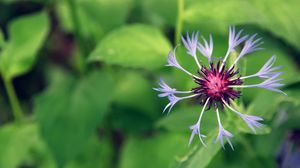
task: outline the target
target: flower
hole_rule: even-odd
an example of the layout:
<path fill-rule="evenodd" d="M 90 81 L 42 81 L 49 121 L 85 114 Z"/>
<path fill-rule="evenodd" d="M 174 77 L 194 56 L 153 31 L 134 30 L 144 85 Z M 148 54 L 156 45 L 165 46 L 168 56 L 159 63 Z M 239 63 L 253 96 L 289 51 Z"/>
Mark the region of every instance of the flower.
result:
<path fill-rule="evenodd" d="M 241 91 L 237 90 L 237 88 L 260 88 L 284 94 L 286 94 L 279 88 L 283 86 L 279 77 L 282 73 L 277 71 L 281 67 L 277 66 L 273 67 L 276 57 L 272 56 L 262 67 L 257 73 L 246 76 L 242 76 L 236 67 L 239 60 L 250 53 L 263 49 L 260 47 L 262 43 L 261 38 L 256 38 L 256 34 L 251 36 L 247 35 L 242 35 L 243 30 L 241 30 L 236 33 L 235 27 L 229 27 L 229 33 L 228 48 L 226 54 L 221 60 L 212 58 L 213 48 L 213 42 L 212 37 L 210 34 L 209 42 L 202 36 L 203 43 L 198 42 L 198 32 L 192 33 L 191 38 L 187 33 L 186 37 L 182 37 L 182 41 L 189 55 L 193 57 L 199 69 L 196 74 L 193 74 L 182 67 L 177 60 L 175 53 L 176 49 L 170 51 L 169 53 L 167 66 L 169 66 L 177 68 L 191 76 L 197 86 L 194 87 L 187 91 L 180 91 L 167 85 L 165 81 L 162 78 L 159 83 L 159 88 L 155 88 L 153 89 L 159 92 L 159 97 L 166 97 L 170 100 L 163 111 L 164 113 L 167 109 L 170 112 L 177 102 L 187 99 L 196 98 L 203 106 L 199 117 L 196 123 L 190 126 L 191 133 L 189 145 L 197 134 L 202 144 L 206 146 L 202 138 L 207 137 L 201 133 L 201 121 L 204 114 L 207 110 L 213 108 L 216 112 L 219 130 L 216 142 L 220 142 L 224 149 L 224 139 L 228 142 L 233 150 L 233 146 L 230 140 L 234 135 L 224 128 L 221 121 L 219 111 L 223 111 L 225 107 L 229 109 L 243 120 L 254 133 L 256 133 L 256 128 L 261 128 L 263 119 L 260 117 L 241 113 L 231 106 L 241 95 Z M 231 65 L 226 65 L 226 60 L 235 49 L 242 43 L 244 43 L 243 47 L 236 58 Z M 260 83 L 254 84 L 244 84 L 246 79 L 255 77 L 263 79 L 265 80 Z M 199 52 L 208 59 L 209 65 L 207 66 L 198 60 L 197 51 Z"/>
<path fill-rule="evenodd" d="M 202 139 L 203 138 L 207 137 L 206 136 L 201 134 L 200 131 L 200 123 L 197 123 L 197 124 L 190 126 L 190 129 L 192 132 L 189 142 L 189 146 L 191 144 L 193 139 L 196 134 L 198 135 L 201 142 L 204 146 L 206 146 Z"/>
<path fill-rule="evenodd" d="M 228 51 L 231 52 L 232 52 L 233 49 L 247 39 L 248 35 L 247 35 L 240 37 L 242 32 L 244 31 L 242 30 L 241 30 L 237 33 L 236 34 L 235 27 L 230 27 L 229 30 L 229 39 L 228 44 L 229 42 Z"/>
<path fill-rule="evenodd" d="M 208 61 L 211 62 L 211 58 L 213 49 L 213 42 L 212 35 L 210 35 L 210 37 L 209 44 L 203 36 L 202 37 L 204 44 L 204 45 L 200 43 L 198 43 L 198 48 L 197 46 L 198 50 L 202 53 L 201 54 L 208 58 Z"/>
<path fill-rule="evenodd" d="M 155 90 L 159 92 L 160 92 L 162 93 L 157 96 L 161 97 L 165 97 L 170 96 L 176 93 L 192 93 L 192 91 L 178 91 L 174 88 L 172 88 L 166 84 L 164 80 L 161 77 L 159 84 L 160 88 L 152 88 Z"/>
<path fill-rule="evenodd" d="M 182 35 L 182 41 L 184 45 L 187 49 L 187 53 L 193 57 L 196 57 L 197 46 L 198 42 L 198 35 L 199 33 L 198 32 L 194 33 L 193 31 L 191 38 L 189 37 L 188 32 L 185 39 Z"/>
<path fill-rule="evenodd" d="M 172 50 L 169 52 L 167 62 L 168 60 L 168 64 L 165 66 L 169 66 L 174 67 L 180 70 L 181 70 L 186 73 L 193 77 L 194 77 L 198 78 L 197 77 L 193 75 L 193 74 L 189 72 L 181 66 L 178 62 L 176 58 L 175 52 L 176 48 L 175 48 L 173 53 Z M 198 64 L 198 59 L 197 62 Z"/>
<path fill-rule="evenodd" d="M 196 96 L 198 95 L 194 94 L 189 96 L 183 97 L 178 97 L 173 94 L 171 94 L 167 96 L 169 100 L 169 102 L 166 106 L 163 111 L 164 113 L 169 107 L 168 113 L 169 113 L 175 104 L 179 101 L 184 99 L 188 99 Z"/>
<path fill-rule="evenodd" d="M 203 140 L 202 139 L 203 136 L 205 138 L 206 136 L 201 134 L 200 129 L 201 120 L 204 113 L 205 108 L 207 105 L 209 101 L 209 99 L 207 99 L 202 110 L 200 114 L 200 116 L 196 124 L 191 126 L 190 125 L 190 129 L 192 132 L 189 142 L 189 146 L 190 145 L 196 133 L 197 134 L 198 134 L 200 140 L 203 145 L 206 146 Z"/>
<path fill-rule="evenodd" d="M 247 39 L 244 46 L 237 58 L 232 65 L 233 66 L 243 57 L 246 55 L 255 51 L 261 50 L 264 48 L 257 48 L 264 42 L 261 42 L 261 38 L 255 39 L 255 38 L 257 34 L 252 35 L 248 40 Z"/>
<path fill-rule="evenodd" d="M 263 121 L 263 119 L 257 116 L 255 116 L 243 114 L 234 109 L 229 105 L 225 102 L 223 103 L 232 111 L 242 118 L 253 132 L 256 133 L 255 126 L 256 128 L 260 128 L 264 125 L 258 122 L 260 121 Z"/>
<path fill-rule="evenodd" d="M 265 78 L 269 78 L 273 76 L 278 74 L 282 74 L 282 72 L 273 72 L 281 68 L 281 66 L 272 67 L 276 59 L 276 57 L 274 54 L 263 66 L 258 72 L 252 75 L 241 77 L 241 79 L 251 78 L 252 77 L 256 77 L 256 76 L 264 79 Z"/>

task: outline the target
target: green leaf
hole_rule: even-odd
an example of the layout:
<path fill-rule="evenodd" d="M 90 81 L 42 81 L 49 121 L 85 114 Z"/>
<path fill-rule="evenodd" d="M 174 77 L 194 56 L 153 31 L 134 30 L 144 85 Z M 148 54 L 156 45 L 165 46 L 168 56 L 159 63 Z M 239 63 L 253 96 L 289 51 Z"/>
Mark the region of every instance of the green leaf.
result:
<path fill-rule="evenodd" d="M 82 148 L 86 143 L 86 139 L 90 138 L 100 123 L 105 113 L 108 109 L 111 99 L 112 85 L 112 81 L 109 75 L 103 72 L 94 72 L 78 82 L 71 77 L 66 76 L 59 81 L 54 83 L 46 92 L 36 98 L 35 103 L 35 112 L 37 115 L 38 121 L 41 126 L 41 134 L 42 136 L 48 144 L 57 161 L 58 165 L 62 166 L 68 161 L 74 158 L 82 149 Z"/>
<path fill-rule="evenodd" d="M 0 56 L 0 69 L 3 76 L 7 79 L 11 79 L 17 76 L 25 73 L 30 70 L 36 58 L 38 50 L 41 48 L 49 30 L 49 22 L 47 14 L 44 12 L 35 14 L 21 17 L 15 20 L 9 24 L 9 38 L 7 44 L 3 48 L 3 50 Z"/>
<path fill-rule="evenodd" d="M 126 20 L 130 10 L 133 4 L 133 0 L 76 0 L 76 4 L 79 20 L 81 27 L 81 33 L 85 36 L 90 38 L 94 38 L 95 42 L 106 34 L 104 33 L 113 29 L 122 25 Z M 57 3 L 56 7 L 58 12 L 58 16 L 61 24 L 66 31 L 73 32 L 74 30 L 70 13 L 70 9 L 65 0 L 62 0 Z"/>
<path fill-rule="evenodd" d="M 107 168 L 111 167 L 113 155 L 113 148 L 111 140 L 106 138 L 101 138 L 100 140 L 95 136 L 89 139 L 87 144 L 84 148 L 83 152 L 78 155 L 75 159 L 67 164 L 66 168 L 93 168 L 98 167 L 103 168 Z"/>
<path fill-rule="evenodd" d="M 134 133 L 143 133 L 148 131 L 152 129 L 153 127 L 153 119 L 147 115 L 133 108 L 123 107 L 119 107 L 118 105 L 114 105 L 114 106 L 109 114 L 108 118 L 110 122 L 113 129 L 121 131 L 124 133 L 129 133 L 127 134 Z"/>
<path fill-rule="evenodd" d="M 300 51 L 300 46 L 299 42 L 300 38 L 300 24 L 298 21 L 298 17 L 299 19 L 300 12 L 297 7 L 300 5 L 300 2 L 297 0 L 290 0 L 286 2 L 284 2 L 280 0 L 267 0 L 265 1 L 255 0 L 254 4 L 259 12 L 263 13 L 265 20 L 266 21 L 261 24 L 260 25 L 264 28 L 269 30 L 279 37 L 285 40 L 291 44 L 295 47 Z"/>
<path fill-rule="evenodd" d="M 139 73 L 135 72 L 129 72 L 125 73 L 123 70 L 115 74 L 116 82 L 116 88 L 113 97 L 114 102 L 124 107 L 128 107 L 133 108 L 137 110 L 142 113 L 144 113 L 148 116 L 153 119 L 159 115 L 158 111 L 160 110 L 157 105 L 157 96 L 156 92 L 152 89 L 153 87 L 152 83 L 148 82 L 150 81 L 146 79 L 146 77 Z M 141 100 L 141 94 L 143 98 Z"/>
<path fill-rule="evenodd" d="M 165 168 L 169 167 L 170 162 L 177 156 L 188 149 L 187 143 L 188 139 L 183 137 L 182 135 L 176 134 L 164 134 L 160 133 L 151 137 L 141 138 L 134 137 L 130 137 L 126 142 L 121 154 L 120 168 L 155 168 L 153 167 L 161 168 Z"/>
<path fill-rule="evenodd" d="M 206 26 L 210 25 L 211 32 L 217 31 L 226 32 L 228 28 L 228 25 L 234 24 L 255 23 L 261 22 L 263 18 L 260 13 L 256 12 L 254 5 L 249 2 L 249 0 L 240 1 L 238 0 L 228 0 L 220 5 L 220 1 L 218 0 L 204 1 L 206 0 L 202 0 L 198 1 L 194 1 L 187 6 L 184 13 L 184 21 L 188 24 L 192 26 L 196 25 L 199 26 Z"/>
<path fill-rule="evenodd" d="M 112 106 L 111 110 L 107 118 L 112 125 L 113 129 L 121 130 L 126 133 L 132 133 L 143 132 L 152 129 L 154 120 L 161 117 L 160 108 L 158 108 L 157 100 L 157 93 L 152 89 L 153 85 L 147 78 L 147 76 L 142 74 L 135 71 L 127 71 L 125 72 L 123 68 L 120 68 L 119 71 L 117 70 L 112 74 L 115 80 L 116 85 L 114 90 L 113 97 L 113 102 L 114 106 Z"/>
<path fill-rule="evenodd" d="M 270 92 L 264 91 L 257 95 L 255 99 L 252 101 L 247 110 L 247 113 L 252 115 L 256 115 L 268 120 L 270 120 L 274 114 L 275 113 L 280 101 L 279 102 L 281 96 L 278 96 L 277 93 Z"/>
<path fill-rule="evenodd" d="M 167 54 L 171 47 L 169 42 L 159 29 L 151 26 L 139 24 L 135 25 L 126 26 L 112 32 L 105 37 L 96 48 L 89 57 L 89 61 L 102 61 L 108 64 L 119 65 L 126 67 L 141 68 L 152 70 L 162 67 L 162 66 L 166 61 Z"/>
<path fill-rule="evenodd" d="M 177 0 L 148 0 L 144 1 L 141 1 L 143 10 L 146 14 L 151 20 L 152 22 L 160 24 L 162 23 L 165 24 L 172 26 L 175 26 L 176 24 L 177 12 Z"/>
<path fill-rule="evenodd" d="M 246 0 L 242 1 L 238 0 L 231 0 L 223 1 L 221 6 L 219 0 L 213 0 L 209 1 L 201 0 L 199 1 L 194 1 L 187 6 L 185 12 L 184 19 L 188 25 L 193 27 L 200 26 L 207 29 L 210 29 L 210 31 L 215 31 L 217 30 L 224 33 L 226 32 L 228 26 L 234 24 L 238 25 L 243 24 L 254 24 L 259 26 L 270 31 L 277 36 L 285 40 L 300 50 L 300 43 L 299 45 L 300 36 L 298 32 L 300 32 L 300 25 L 297 21 L 300 14 L 299 10 L 296 9 L 300 4 L 299 0 L 289 0 L 288 2 L 279 0 Z"/>
<path fill-rule="evenodd" d="M 37 143 L 39 143 L 39 139 L 37 126 L 34 124 L 24 124 L 20 125 L 14 124 L 10 124 L 4 126 L 0 128 L 0 149 L 1 147 L 0 154 L 0 167 L 10 168 L 14 168 L 18 167 L 24 162 L 25 162 L 30 154 L 31 150 L 35 145 Z"/>

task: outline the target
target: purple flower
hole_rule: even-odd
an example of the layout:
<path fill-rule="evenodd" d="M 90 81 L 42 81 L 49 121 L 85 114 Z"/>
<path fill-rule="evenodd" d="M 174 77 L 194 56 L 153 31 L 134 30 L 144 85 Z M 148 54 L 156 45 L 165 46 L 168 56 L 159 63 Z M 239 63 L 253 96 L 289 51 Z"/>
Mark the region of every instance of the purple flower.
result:
<path fill-rule="evenodd" d="M 189 142 L 189 146 L 190 145 L 195 135 L 198 134 L 200 140 L 203 145 L 203 146 L 207 147 L 206 146 L 202 138 L 202 137 L 205 138 L 206 136 L 201 134 L 200 129 L 201 120 L 204 113 L 206 107 L 209 101 L 209 99 L 207 100 L 206 101 L 204 105 L 204 107 L 203 107 L 198 120 L 197 123 L 191 126 L 190 125 L 190 129 L 192 132 Z"/>
<path fill-rule="evenodd" d="M 203 142 L 202 138 L 205 138 L 206 136 L 200 133 L 200 123 L 198 123 L 189 127 L 192 132 L 189 142 L 189 146 L 191 144 L 193 139 L 195 135 L 198 135 L 200 140 L 202 144 L 206 147 L 205 143 Z"/>
<path fill-rule="evenodd" d="M 253 77 L 257 77 L 256 76 L 264 79 L 273 77 L 273 76 L 282 74 L 282 72 L 274 72 L 279 69 L 280 69 L 281 66 L 272 67 L 276 59 L 276 56 L 272 56 L 264 65 L 258 72 L 252 75 L 241 77 L 241 79 L 245 79 Z"/>
<path fill-rule="evenodd" d="M 256 128 L 260 128 L 264 125 L 258 122 L 260 121 L 263 121 L 263 119 L 259 117 L 250 115 L 241 114 L 240 116 L 246 123 L 253 132 L 256 133 L 255 127 Z"/>
<path fill-rule="evenodd" d="M 258 122 L 260 121 L 263 121 L 263 119 L 257 116 L 247 115 L 248 114 L 243 114 L 234 109 L 230 106 L 223 100 L 223 102 L 229 109 L 235 113 L 244 120 L 250 129 L 255 133 L 256 133 L 256 132 L 255 128 L 260 128 L 264 125 Z"/>
<path fill-rule="evenodd" d="M 246 41 L 244 46 L 242 50 L 239 55 L 239 57 L 243 57 L 243 56 L 252 52 L 257 51 L 262 49 L 264 48 L 257 48 L 264 42 L 261 42 L 261 38 L 256 39 L 254 38 L 258 35 L 256 34 L 253 35 Z"/>
<path fill-rule="evenodd" d="M 170 87 L 165 83 L 163 79 L 160 79 L 160 80 L 159 84 L 160 88 L 152 88 L 155 90 L 159 92 L 160 92 L 162 93 L 157 96 L 161 97 L 165 97 L 173 94 L 176 93 L 176 89 Z"/>
<path fill-rule="evenodd" d="M 180 98 L 177 97 L 173 94 L 169 95 L 168 96 L 169 102 L 166 106 L 163 111 L 164 113 L 169 107 L 168 113 L 169 113 L 175 104 L 179 101 L 180 101 Z"/>
<path fill-rule="evenodd" d="M 161 77 L 159 84 L 160 88 L 152 88 L 155 90 L 159 92 L 160 92 L 162 93 L 157 96 L 162 97 L 166 97 L 177 93 L 178 94 L 192 93 L 192 91 L 178 91 L 174 88 L 172 88 L 168 85 L 165 82 Z"/>
<path fill-rule="evenodd" d="M 277 79 L 277 77 L 281 74 L 279 73 L 278 73 L 276 74 L 273 76 L 272 76 L 263 82 L 257 85 L 257 87 L 259 87 L 269 90 L 285 94 L 284 92 L 279 89 L 279 87 L 285 86 L 283 85 L 285 84 L 278 83 L 284 79 Z"/>
<path fill-rule="evenodd" d="M 204 44 L 204 45 L 199 42 L 198 44 L 198 48 L 197 46 L 198 50 L 202 53 L 201 54 L 208 58 L 208 61 L 211 62 L 211 58 L 213 49 L 213 42 L 212 35 L 210 35 L 210 37 L 209 44 L 203 36 L 202 37 Z"/>
<path fill-rule="evenodd" d="M 234 66 L 241 58 L 250 53 L 256 51 L 264 49 L 262 48 L 257 48 L 264 42 L 261 42 L 261 38 L 255 39 L 255 38 L 257 34 L 252 35 L 248 40 L 247 39 L 244 46 L 242 50 L 235 61 L 234 62 L 230 68 Z"/>
<path fill-rule="evenodd" d="M 175 53 L 176 49 L 175 47 L 174 52 L 171 51 L 173 50 L 169 51 L 167 62 L 168 60 L 168 64 L 165 66 L 169 66 L 174 67 L 184 72 L 193 77 L 194 77 L 198 78 L 197 77 L 193 75 L 193 74 L 189 72 L 180 65 L 177 60 L 176 57 Z"/>
<path fill-rule="evenodd" d="M 198 32 L 194 33 L 193 31 L 191 38 L 189 37 L 188 32 L 185 39 L 182 35 L 181 39 L 182 37 L 182 41 L 187 50 L 187 53 L 193 57 L 196 57 L 197 46 L 198 40 L 198 35 L 199 33 Z"/>
<path fill-rule="evenodd" d="M 168 56 L 168 61 L 167 59 L 168 63 L 166 66 L 171 66 L 175 67 L 179 69 L 183 69 L 182 68 L 178 62 L 177 61 L 175 53 L 176 49 L 175 47 L 174 52 L 171 51 L 173 50 L 170 50 Z"/>
<path fill-rule="evenodd" d="M 219 141 L 224 149 L 225 149 L 224 144 L 223 138 L 224 139 L 229 143 L 229 144 L 232 149 L 233 150 L 234 150 L 233 146 L 230 140 L 230 138 L 234 137 L 233 136 L 230 132 L 226 130 L 221 126 L 220 128 L 219 126 L 219 132 L 217 137 L 216 142 Z"/>
<path fill-rule="evenodd" d="M 219 132 L 215 142 L 218 142 L 219 141 L 224 149 L 225 149 L 224 144 L 223 138 L 228 142 L 232 149 L 232 150 L 234 149 L 232 144 L 230 140 L 231 137 L 232 139 L 233 135 L 231 133 L 223 128 L 219 114 L 219 110 L 217 108 L 216 111 L 217 117 L 219 128 Z"/>
<path fill-rule="evenodd" d="M 167 96 L 169 100 L 169 102 L 166 106 L 163 111 L 164 113 L 169 107 L 168 113 L 172 110 L 173 106 L 179 101 L 185 99 L 187 99 L 192 98 L 198 96 L 195 94 L 183 97 L 178 97 L 173 94 L 171 94 Z"/>
<path fill-rule="evenodd" d="M 228 44 L 229 42 L 228 51 L 230 52 L 237 46 L 241 44 L 241 43 L 247 39 L 248 35 L 242 36 L 241 38 L 241 35 L 243 31 L 244 30 L 240 30 L 237 34 L 235 28 L 236 27 L 230 27 L 229 30 L 229 40 Z"/>
<path fill-rule="evenodd" d="M 283 72 L 273 72 L 281 68 L 281 66 L 272 67 L 276 59 L 276 56 L 272 56 L 264 65 L 257 73 L 257 77 L 258 76 L 261 78 L 269 78 L 277 74 L 281 74 Z"/>
<path fill-rule="evenodd" d="M 242 35 L 242 29 L 236 33 L 235 27 L 230 27 L 229 34 L 229 45 L 226 54 L 222 60 L 216 60 L 212 59 L 213 46 L 213 42 L 211 34 L 209 42 L 202 37 L 203 43 L 198 43 L 198 33 L 192 33 L 191 37 L 187 34 L 186 40 L 183 36 L 182 41 L 188 52 L 195 60 L 199 68 L 196 74 L 193 74 L 189 72 L 180 65 L 176 59 L 175 52 L 170 51 L 168 59 L 168 66 L 172 66 L 181 70 L 191 76 L 191 80 L 194 80 L 196 86 L 188 91 L 179 91 L 167 85 L 162 79 L 159 84 L 160 88 L 155 88 L 153 89 L 159 92 L 159 97 L 168 97 L 169 101 L 164 110 L 164 113 L 168 108 L 168 114 L 176 103 L 185 99 L 196 98 L 203 107 L 199 117 L 196 123 L 190 127 L 191 131 L 192 131 L 189 143 L 191 143 L 195 135 L 198 135 L 201 142 L 205 147 L 205 144 L 202 138 L 205 137 L 200 131 L 201 121 L 205 111 L 212 108 L 216 111 L 219 128 L 219 132 L 216 141 L 219 141 L 224 148 L 224 139 L 228 142 L 232 149 L 233 149 L 230 139 L 234 136 L 222 126 L 221 120 L 219 114 L 219 110 L 223 110 L 227 107 L 241 118 L 255 134 L 255 128 L 259 128 L 263 126 L 260 122 L 264 120 L 259 117 L 240 113 L 230 106 L 236 100 L 241 96 L 241 92 L 236 88 L 261 88 L 285 94 L 285 93 L 279 89 L 284 85 L 280 83 L 283 80 L 278 77 L 283 73 L 277 71 L 280 67 L 273 67 L 275 60 L 275 56 L 271 57 L 257 73 L 247 76 L 242 76 L 235 67 L 237 62 L 246 55 L 262 49 L 258 47 L 262 44 L 260 37 L 256 39 L 256 34 L 250 37 L 247 35 Z M 245 42 L 243 48 L 232 65 L 226 65 L 226 59 L 235 48 L 244 42 Z M 200 64 L 196 55 L 197 48 L 209 61 L 209 65 Z M 265 80 L 260 83 L 244 85 L 244 79 L 255 77 L 261 78 Z M 186 96 L 177 96 L 182 94 Z"/>
<path fill-rule="evenodd" d="M 246 40 L 248 37 L 248 35 L 242 36 L 241 35 L 243 31 L 244 30 L 241 30 L 237 33 L 236 34 L 235 27 L 230 26 L 232 27 L 229 27 L 229 33 L 228 48 L 224 58 L 222 62 L 222 66 L 223 66 L 227 59 L 229 55 L 234 49 L 236 47 Z"/>
<path fill-rule="evenodd" d="M 279 82 L 283 80 L 283 79 L 277 77 L 283 73 L 279 72 L 276 72 L 278 73 L 274 73 L 273 76 L 271 76 L 267 79 L 261 83 L 257 84 L 247 85 L 240 85 L 234 86 L 232 85 L 228 87 L 243 88 L 253 88 L 257 87 L 262 88 L 276 92 L 283 93 L 281 94 L 288 95 L 279 89 L 279 88 L 285 85 Z"/>

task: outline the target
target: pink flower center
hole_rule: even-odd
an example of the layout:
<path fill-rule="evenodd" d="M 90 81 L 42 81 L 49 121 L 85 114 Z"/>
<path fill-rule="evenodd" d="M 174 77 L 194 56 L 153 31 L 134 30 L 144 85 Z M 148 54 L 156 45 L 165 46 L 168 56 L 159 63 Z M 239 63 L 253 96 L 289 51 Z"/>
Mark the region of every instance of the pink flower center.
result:
<path fill-rule="evenodd" d="M 199 97 L 204 101 L 201 103 L 205 102 L 209 97 L 209 108 L 214 104 L 215 108 L 217 108 L 219 103 L 222 109 L 224 104 L 223 100 L 229 103 L 230 103 L 230 100 L 234 100 L 240 96 L 240 92 L 228 86 L 231 85 L 241 85 L 242 81 L 237 77 L 234 75 L 238 74 L 238 71 L 234 71 L 234 68 L 225 70 L 224 68 L 220 69 L 220 64 L 219 62 L 215 68 L 215 64 L 211 64 L 209 68 L 203 67 L 202 68 L 200 72 L 198 72 L 200 79 L 199 78 L 195 78 L 195 82 L 200 86 L 197 87 L 192 89 L 193 92 L 200 95 Z"/>
<path fill-rule="evenodd" d="M 211 74 L 206 78 L 209 79 L 205 81 L 205 85 L 207 86 L 207 93 L 211 95 L 212 97 L 216 97 L 221 98 L 223 92 L 225 92 L 229 89 L 228 86 L 228 80 L 223 80 L 217 72 L 217 75 L 215 76 L 212 74 Z"/>

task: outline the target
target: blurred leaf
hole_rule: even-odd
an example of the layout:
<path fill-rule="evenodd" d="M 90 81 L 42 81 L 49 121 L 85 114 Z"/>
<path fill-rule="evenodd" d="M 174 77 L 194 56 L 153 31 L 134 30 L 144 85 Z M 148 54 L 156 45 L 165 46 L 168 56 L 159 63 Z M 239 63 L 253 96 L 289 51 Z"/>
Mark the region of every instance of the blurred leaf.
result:
<path fill-rule="evenodd" d="M 126 67 L 141 68 L 153 70 L 161 67 L 165 63 L 168 52 L 171 47 L 168 41 L 160 31 L 160 30 L 152 26 L 144 25 L 138 24 L 140 25 L 134 25 L 126 26 L 112 32 L 105 37 L 96 48 L 92 53 L 89 58 L 90 61 L 103 61 L 109 64 L 115 64 L 120 65 Z"/>
<path fill-rule="evenodd" d="M 31 150 L 39 140 L 38 132 L 37 127 L 35 124 L 24 124 L 20 125 L 16 124 L 10 124 L 4 126 L 0 128 L 0 154 L 0 167 L 7 168 L 15 168 L 21 166 L 26 160 L 30 154 Z"/>
<path fill-rule="evenodd" d="M 7 43 L 3 48 L 0 58 L 0 66 L 1 72 L 6 79 L 11 79 L 17 76 L 25 73 L 30 70 L 36 58 L 38 50 L 40 49 L 48 33 L 49 29 L 49 23 L 47 14 L 44 12 L 33 14 L 33 15 L 21 17 L 13 21 L 9 26 L 9 39 Z"/>
<path fill-rule="evenodd" d="M 81 30 L 83 35 L 92 38 L 96 41 L 105 34 L 105 32 L 109 31 L 114 28 L 121 26 L 125 22 L 132 5 L 133 0 L 76 0 L 80 25 L 82 25 Z M 64 0 L 60 0 L 56 5 L 58 13 L 58 16 L 62 25 L 64 29 L 72 33 L 74 30 L 71 17 L 69 8 Z"/>
<path fill-rule="evenodd" d="M 115 105 L 112 109 L 112 110 L 109 114 L 109 118 L 110 122 L 112 125 L 113 129 L 120 130 L 125 133 L 139 133 L 151 130 L 153 127 L 153 119 L 144 113 L 133 108 L 129 108 Z"/>
<path fill-rule="evenodd" d="M 77 156 L 74 161 L 69 162 L 65 168 L 96 168 L 94 167 L 101 168 L 107 168 L 111 167 L 112 159 L 112 154 L 113 150 L 112 145 L 110 140 L 106 138 L 101 138 L 100 140 L 96 137 L 92 137 L 88 142 L 84 149 L 84 151 Z"/>
<path fill-rule="evenodd" d="M 155 22 L 162 23 L 172 26 L 175 26 L 177 17 L 177 1 L 175 0 L 143 0 L 145 1 L 141 1 L 143 10 L 150 19 L 155 23 Z"/>
<path fill-rule="evenodd" d="M 220 4 L 220 0 L 212 0 L 210 1 L 200 0 L 198 1 L 192 1 L 186 8 L 184 16 L 184 20 L 187 24 L 201 26 L 208 28 L 208 24 L 212 32 L 216 31 L 223 32 L 227 32 L 228 26 L 232 24 L 256 23 L 261 22 L 265 18 L 261 16 L 262 15 L 254 10 L 254 5 L 249 2 L 252 0 L 246 0 L 242 1 L 236 0 L 228 0 Z"/>
<path fill-rule="evenodd" d="M 54 83 L 48 90 L 38 97 L 36 98 L 35 105 L 35 110 L 39 122 L 41 126 L 41 132 L 42 136 L 48 144 L 57 161 L 58 165 L 62 166 L 68 161 L 76 156 L 82 149 L 82 148 L 86 143 L 86 139 L 90 137 L 100 123 L 105 113 L 108 109 L 109 103 L 111 99 L 112 85 L 112 81 L 108 74 L 103 72 L 95 72 L 83 79 L 76 84 L 76 80 L 72 79 L 71 77 L 65 76 L 62 81 Z"/>
<path fill-rule="evenodd" d="M 161 117 L 161 109 L 159 108 L 157 103 L 158 101 L 156 93 L 153 89 L 153 85 L 147 78 L 148 76 L 139 72 L 130 70 L 125 72 L 123 68 L 120 68 L 118 72 L 117 70 L 113 75 L 116 84 L 115 89 L 113 96 L 113 105 L 108 117 L 112 125 L 113 129 L 120 130 L 127 133 L 139 133 L 144 131 L 148 131 L 153 128 L 153 123 L 156 119 Z"/>
<path fill-rule="evenodd" d="M 278 94 L 270 91 L 269 92 L 265 91 L 257 95 L 255 99 L 252 101 L 247 110 L 247 113 L 253 115 L 259 116 L 265 119 L 270 120 L 274 114 L 275 113 L 280 101 L 279 100 L 281 99 L 277 98 L 281 96 L 274 96 Z"/>
<path fill-rule="evenodd" d="M 188 140 L 181 135 L 175 134 L 164 134 L 160 133 L 155 135 L 151 137 L 142 138 L 130 137 L 126 142 L 121 154 L 120 168 L 142 168 L 140 167 L 147 168 L 165 168 L 169 167 L 170 162 L 179 154 L 187 150 L 188 149 L 187 142 Z"/>
<path fill-rule="evenodd" d="M 224 1 L 221 5 L 219 0 L 213 0 L 209 1 L 201 0 L 199 1 L 194 1 L 186 8 L 185 13 L 185 21 L 189 24 L 193 26 L 199 26 L 209 28 L 213 31 L 218 30 L 222 32 L 226 32 L 228 25 L 241 24 L 255 24 L 261 27 L 270 31 L 279 37 L 287 41 L 291 44 L 296 47 L 300 50 L 299 39 L 300 41 L 300 35 L 296 33 L 300 31 L 300 25 L 297 21 L 300 14 L 299 10 L 296 9 L 300 4 L 299 0 L 290 0 L 286 1 L 276 0 L 246 0 L 242 1 L 238 0 L 230 0 Z"/>
<path fill-rule="evenodd" d="M 196 145 L 190 148 L 190 150 L 184 155 L 180 157 L 178 157 L 172 165 L 171 167 L 174 168 L 193 168 L 197 167 L 198 168 L 202 168 L 206 167 L 215 156 L 221 148 L 219 144 L 214 144 L 215 138 L 217 134 L 217 130 L 215 129 L 216 130 L 212 130 L 205 140 L 205 142 L 207 145 L 207 147 L 203 147 L 201 143 L 200 142 Z"/>
<path fill-rule="evenodd" d="M 291 83 L 291 84 L 287 86 L 285 90 L 288 96 L 286 97 L 291 98 L 295 101 L 293 102 L 298 105 L 300 102 L 300 82 L 298 81 L 294 83 Z"/>
<path fill-rule="evenodd" d="M 157 122 L 156 125 L 158 127 L 162 127 L 170 131 L 181 132 L 186 132 L 190 133 L 189 126 L 197 122 L 198 117 L 199 117 L 202 106 L 198 105 L 194 106 L 188 107 L 185 106 L 173 111 L 168 115 L 167 115 Z M 207 111 L 206 110 L 202 120 L 201 125 L 203 125 L 202 129 L 202 133 L 209 132 L 214 129 L 216 128 L 216 115 L 214 109 Z"/>
<path fill-rule="evenodd" d="M 167 115 L 165 116 L 157 122 L 156 126 L 158 127 L 162 127 L 170 131 L 178 131 L 185 132 L 189 131 L 189 126 L 193 124 L 192 123 L 196 121 L 199 114 L 197 114 L 197 113 L 201 107 L 202 106 L 196 106 L 192 107 L 186 107 L 178 109 L 179 110 L 176 109 L 169 114 L 171 115 Z"/>
<path fill-rule="evenodd" d="M 262 27 L 270 30 L 276 35 L 283 39 L 284 39 L 294 46 L 300 51 L 300 43 L 299 45 L 300 36 L 299 31 L 300 33 L 300 24 L 298 21 L 300 13 L 299 9 L 298 11 L 298 6 L 300 5 L 300 1 L 296 0 L 280 1 L 282 0 L 264 0 L 266 1 L 255 0 L 254 4 L 258 10 L 259 11 L 264 14 L 265 19 L 263 23 L 261 25 Z"/>
<path fill-rule="evenodd" d="M 152 83 L 148 82 L 150 81 L 145 78 L 147 77 L 137 72 L 126 72 L 125 73 L 123 69 L 121 71 L 115 74 L 116 82 L 116 88 L 113 97 L 113 101 L 119 105 L 127 107 L 130 107 L 135 109 L 142 113 L 144 113 L 149 117 L 153 119 L 154 118 L 161 115 L 160 110 L 157 105 L 157 97 L 156 92 L 152 89 L 153 87 Z"/>

